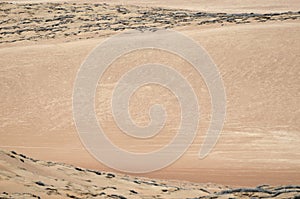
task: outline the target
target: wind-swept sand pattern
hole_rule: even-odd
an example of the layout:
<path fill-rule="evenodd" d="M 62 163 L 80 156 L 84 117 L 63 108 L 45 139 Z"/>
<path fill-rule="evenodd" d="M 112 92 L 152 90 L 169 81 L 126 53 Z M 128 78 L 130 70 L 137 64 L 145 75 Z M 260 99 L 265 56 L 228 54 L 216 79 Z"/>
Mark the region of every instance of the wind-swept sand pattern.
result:
<path fill-rule="evenodd" d="M 224 11 L 220 10 L 223 5 L 214 9 L 210 6 L 197 8 L 195 0 L 183 6 L 177 1 L 171 4 L 152 1 L 148 4 L 132 1 L 120 6 L 116 0 L 107 5 L 101 1 L 95 1 L 91 4 L 81 2 L 21 4 L 19 0 L 17 4 L 1 2 L 0 15 L 0 136 L 1 149 L 13 150 L 44 161 L 56 161 L 77 166 L 35 162 L 25 158 L 23 163 L 18 155 L 1 152 L 1 178 L 0 189 L 13 194 L 14 186 L 24 187 L 24 194 L 27 188 L 32 194 L 36 192 L 48 197 L 46 188 L 52 193 L 50 184 L 55 183 L 63 196 L 76 193 L 62 189 L 68 182 L 77 184 L 71 189 L 84 190 L 89 182 L 75 182 L 70 176 L 66 176 L 66 182 L 55 182 L 55 178 L 47 179 L 48 173 L 60 177 L 60 169 L 80 178 L 82 173 L 92 181 L 97 176 L 102 188 L 113 180 L 94 173 L 73 169 L 79 167 L 107 172 L 112 170 L 94 159 L 82 145 L 76 131 L 72 114 L 72 94 L 74 81 L 79 67 L 91 50 L 108 37 L 117 33 L 132 29 L 143 31 L 155 31 L 160 28 L 173 28 L 192 38 L 205 48 L 220 70 L 226 90 L 227 98 L 227 115 L 223 130 L 217 144 L 209 156 L 202 160 L 198 159 L 198 153 L 210 120 L 210 98 L 205 84 L 202 78 L 195 74 L 191 66 L 184 60 L 169 53 L 153 50 L 134 52 L 116 60 L 98 84 L 95 104 L 97 116 L 109 138 L 117 145 L 127 150 L 135 152 L 155 150 L 167 144 L 176 132 L 180 117 L 178 103 L 172 94 L 159 87 L 143 87 L 131 98 L 130 111 L 137 124 L 146 126 L 149 121 L 147 113 L 152 102 L 162 102 L 167 108 L 169 117 L 166 126 L 160 134 L 152 140 L 139 140 L 130 138 L 121 133 L 114 123 L 108 104 L 114 84 L 118 77 L 135 65 L 154 60 L 170 65 L 187 77 L 195 89 L 201 109 L 198 134 L 194 142 L 182 158 L 163 170 L 141 175 L 145 177 L 191 181 L 199 183 L 212 183 L 229 185 L 230 187 L 211 185 L 209 194 L 204 191 L 198 190 L 199 186 L 208 190 L 210 185 L 187 184 L 187 192 L 182 183 L 179 192 L 163 192 L 161 187 L 135 185 L 138 193 L 151 194 L 181 198 L 179 194 L 185 197 L 209 196 L 227 189 L 229 194 L 241 194 L 234 187 L 255 187 L 260 184 L 283 185 L 300 184 L 300 108 L 299 103 L 300 77 L 300 7 L 298 1 L 292 1 L 288 4 L 282 1 L 266 2 L 266 7 L 258 6 L 258 2 L 251 7 L 245 1 L 245 6 L 237 5 L 229 6 L 229 1 L 225 1 Z M 114 183 L 122 184 L 123 188 L 112 189 L 104 195 L 115 194 L 131 198 L 136 196 L 127 189 L 122 174 L 118 174 Z M 276 190 L 271 186 L 266 186 L 266 196 L 272 196 Z M 36 166 L 40 176 L 46 176 L 39 179 L 26 177 L 33 175 Z M 30 187 L 26 187 L 21 179 L 28 180 Z M 38 181 L 44 182 L 47 186 L 34 184 Z M 169 184 L 169 182 L 158 180 L 156 182 Z M 12 171 L 23 177 L 13 176 Z M 13 183 L 9 185 L 9 177 Z"/>

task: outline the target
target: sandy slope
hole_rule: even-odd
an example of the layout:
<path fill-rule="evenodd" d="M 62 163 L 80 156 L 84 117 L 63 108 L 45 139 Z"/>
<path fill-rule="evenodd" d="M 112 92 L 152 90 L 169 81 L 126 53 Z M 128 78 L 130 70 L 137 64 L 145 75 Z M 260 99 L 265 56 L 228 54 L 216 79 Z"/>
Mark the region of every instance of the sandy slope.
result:
<path fill-rule="evenodd" d="M 214 184 L 201 184 L 173 181 L 167 181 L 144 178 L 135 178 L 131 176 L 92 170 L 59 163 L 41 161 L 33 159 L 22 154 L 18 154 L 14 151 L 9 153 L 0 150 L 0 198 L 73 198 L 77 199 L 82 198 L 113 198 L 117 199 L 136 198 L 228 198 L 232 197 L 247 198 L 267 197 L 280 198 L 292 198 L 300 193 L 300 187 L 295 185 L 274 187 L 265 185 L 253 188 L 244 188 L 242 189 Z"/>
<path fill-rule="evenodd" d="M 218 66 L 223 78 L 227 95 L 227 116 L 225 126 L 219 141 L 212 153 L 205 160 L 199 160 L 197 156 L 209 118 L 210 105 L 207 90 L 201 78 L 195 75 L 189 65 L 182 60 L 160 52 L 142 52 L 130 55 L 116 62 L 105 77 L 116 77 L 134 64 L 153 59 L 168 63 L 190 77 L 191 83 L 195 86 L 202 110 L 202 116 L 197 138 L 193 144 L 183 157 L 168 168 L 145 175 L 149 177 L 186 180 L 198 182 L 210 182 L 233 185 L 282 184 L 300 184 L 300 133 L 299 81 L 300 49 L 300 29 L 299 20 L 290 20 L 236 25 L 228 24 L 223 26 L 219 24 L 198 26 L 194 25 L 176 28 L 200 43 L 208 52 Z M 39 159 L 59 161 L 93 169 L 111 170 L 99 163 L 84 149 L 77 135 L 72 117 L 72 92 L 74 80 L 80 65 L 88 54 L 104 38 L 92 34 L 95 39 L 85 39 L 78 41 L 65 42 L 69 37 L 61 37 L 56 40 L 40 40 L 1 44 L 0 53 L 0 135 L 1 148 L 18 151 Z M 138 111 L 147 111 L 145 96 L 154 96 L 171 109 L 169 122 L 162 135 L 154 140 L 143 143 L 138 140 L 131 140 L 119 132 L 112 120 L 107 104 L 112 86 L 111 82 L 103 83 L 98 90 L 98 95 L 106 88 L 104 99 L 97 98 L 96 107 L 99 121 L 106 119 L 103 125 L 111 139 L 118 145 L 128 150 L 135 151 L 156 149 L 167 143 L 175 132 L 179 116 L 176 102 L 169 93 L 158 95 L 144 88 L 133 98 L 132 111 L 138 123 L 145 126 L 149 118 Z M 279 8 L 286 11 L 286 7 Z M 136 106 L 134 102 L 141 103 Z M 128 143 L 133 143 L 129 148 Z M 143 53 L 147 55 L 147 60 Z"/>

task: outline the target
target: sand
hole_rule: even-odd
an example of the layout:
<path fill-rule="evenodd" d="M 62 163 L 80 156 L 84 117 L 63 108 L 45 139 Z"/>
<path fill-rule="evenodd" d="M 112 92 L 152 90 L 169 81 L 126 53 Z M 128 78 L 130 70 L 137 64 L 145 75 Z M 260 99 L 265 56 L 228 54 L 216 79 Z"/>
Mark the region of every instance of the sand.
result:
<path fill-rule="evenodd" d="M 157 28 L 173 28 L 192 38 L 205 48 L 220 70 L 226 90 L 227 100 L 227 110 L 226 121 L 217 145 L 205 159 L 198 159 L 197 155 L 202 143 L 210 118 L 210 98 L 202 78 L 194 74 L 190 66 L 181 59 L 159 52 L 138 52 L 118 60 L 104 76 L 112 77 L 111 82 L 102 82 L 97 88 L 96 113 L 106 132 L 116 145 L 133 152 L 155 150 L 167 144 L 176 131 L 179 119 L 177 102 L 172 95 L 161 88 L 142 88 L 133 98 L 130 107 L 137 124 L 146 125 L 149 119 L 145 113 L 149 105 L 148 97 L 155 96 L 157 101 L 164 103 L 170 112 L 166 127 L 157 138 L 143 142 L 127 137 L 117 129 L 107 105 L 115 79 L 135 64 L 155 59 L 173 66 L 190 78 L 191 83 L 196 89 L 201 108 L 201 117 L 197 137 L 187 152 L 177 161 L 168 167 L 158 171 L 139 175 L 144 177 L 190 181 L 200 183 L 213 183 L 234 186 L 256 186 L 260 184 L 280 185 L 300 183 L 300 143 L 299 88 L 300 42 L 299 3 L 295 1 L 268 1 L 263 7 L 259 2 L 249 5 L 255 1 L 248 1 L 242 5 L 227 1 L 213 8 L 208 1 L 202 5 L 192 2 L 187 4 L 173 3 L 158 3 L 152 0 L 147 6 L 157 7 L 152 9 L 132 6 L 123 6 L 130 12 L 125 14 L 118 12 L 114 3 L 123 4 L 116 1 L 109 5 L 100 4 L 96 9 L 93 5 L 76 4 L 77 9 L 87 9 L 86 13 L 76 12 L 71 19 L 74 23 L 62 23 L 69 18 L 51 20 L 60 15 L 70 15 L 71 4 L 61 4 L 66 10 L 54 10 L 49 14 L 52 4 L 23 5 L 15 4 L 1 4 L 1 8 L 9 9 L 1 17 L 1 30 L 0 47 L 0 65 L 1 69 L 0 94 L 0 147 L 5 150 L 13 150 L 44 161 L 57 161 L 85 168 L 116 172 L 95 160 L 83 146 L 76 131 L 72 114 L 72 94 L 74 81 L 79 67 L 91 50 L 106 38 L 125 29 L 135 28 L 142 30 L 146 27 Z M 129 20 L 129 25 L 116 30 L 114 26 L 103 30 L 84 27 L 80 30 L 79 18 L 87 18 L 86 25 L 93 25 L 98 22 L 90 19 L 94 12 L 89 7 L 116 17 L 114 22 L 122 20 Z M 139 10 L 148 11 L 161 6 L 166 7 L 164 21 L 154 25 L 148 12 L 145 27 L 130 22 L 129 16 L 140 17 Z M 242 15 L 242 21 L 239 16 L 225 14 L 221 15 L 194 17 L 198 11 L 241 13 L 245 12 L 268 13 L 266 18 L 262 15 L 254 16 Z M 50 30 L 26 31 L 18 35 L 17 31 L 27 28 L 49 27 L 58 22 L 57 31 Z M 171 14 L 180 7 L 184 10 L 186 21 L 177 21 Z M 37 14 L 29 14 L 34 11 L 24 7 L 36 7 Z M 22 20 L 5 21 L 18 17 Z M 6 169 L 12 169 L 11 163 Z M 49 168 L 42 168 L 46 173 Z M 33 20 L 42 18 L 41 22 Z M 130 0 L 128 4 L 136 4 Z M 139 6 L 147 5 L 139 2 Z M 278 15 L 271 14 L 279 11 Z M 231 16 L 234 20 L 228 21 Z M 174 25 L 169 25 L 170 20 Z"/>
<path fill-rule="evenodd" d="M 245 198 L 269 197 L 280 198 L 292 198 L 295 194 L 299 194 L 300 190 L 300 186 L 278 186 L 276 187 L 265 185 L 249 188 L 236 188 L 215 184 L 205 184 L 174 181 L 155 180 L 147 178 L 137 178 L 132 176 L 81 168 L 66 164 L 47 161 L 48 162 L 33 159 L 22 154 L 17 154 L 15 151 L 9 152 L 0 151 L 1 160 L 0 164 L 1 168 L 0 172 L 1 176 L 0 185 L 1 190 L 5 190 L 0 195 L 1 198 L 91 198 L 116 198 L 120 199 L 131 198 L 228 198 L 232 197 Z"/>

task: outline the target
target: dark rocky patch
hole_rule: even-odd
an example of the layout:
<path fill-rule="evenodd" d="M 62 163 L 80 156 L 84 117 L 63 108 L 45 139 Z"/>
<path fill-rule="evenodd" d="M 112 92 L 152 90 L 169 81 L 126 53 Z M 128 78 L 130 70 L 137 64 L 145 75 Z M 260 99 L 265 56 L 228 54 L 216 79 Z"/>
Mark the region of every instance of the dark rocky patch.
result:
<path fill-rule="evenodd" d="M 78 167 L 75 167 L 75 170 L 83 172 L 84 170 Z"/>
<path fill-rule="evenodd" d="M 107 172 L 106 178 L 114 178 L 116 176 L 114 174 L 108 173 Z"/>
<path fill-rule="evenodd" d="M 70 194 L 66 194 L 67 197 L 75 199 L 81 199 L 78 197 Z"/>
<path fill-rule="evenodd" d="M 97 175 L 101 175 L 103 174 L 99 171 L 87 169 L 86 171 L 93 173 Z"/>
<path fill-rule="evenodd" d="M 36 182 L 34 183 L 40 186 L 46 186 L 46 184 L 40 181 L 38 181 Z"/>
<path fill-rule="evenodd" d="M 134 194 L 138 194 L 139 193 L 134 190 L 130 190 L 129 189 L 130 193 Z"/>
<path fill-rule="evenodd" d="M 144 30 L 155 31 L 158 29 L 167 29 L 180 26 L 184 26 L 192 24 L 199 25 L 219 24 L 221 26 L 229 24 L 263 23 L 271 21 L 300 20 L 300 11 L 296 12 L 268 13 L 263 14 L 253 13 L 239 13 L 235 14 L 219 13 L 209 13 L 186 10 L 179 10 L 159 8 L 146 8 L 134 6 L 116 6 L 105 4 L 58 3 L 22 4 L 12 4 L 2 2 L 0 12 L 4 13 L 0 23 L 0 43 L 9 43 L 27 40 L 37 41 L 44 39 L 63 38 L 82 39 L 95 37 L 96 34 L 101 36 L 102 31 L 119 31 L 136 29 L 143 32 Z M 16 20 L 13 14 L 18 14 L 18 20 Z M 44 13 L 43 16 L 39 13 Z"/>
<path fill-rule="evenodd" d="M 13 155 L 9 154 L 10 157 L 13 158 L 17 158 Z"/>
<path fill-rule="evenodd" d="M 108 189 L 118 190 L 116 189 L 118 188 L 111 186 L 107 186 L 109 187 L 103 187 L 103 190 Z"/>
<path fill-rule="evenodd" d="M 114 194 L 110 194 L 112 195 L 109 195 L 109 197 L 117 199 L 127 199 L 127 198 L 121 195 Z"/>

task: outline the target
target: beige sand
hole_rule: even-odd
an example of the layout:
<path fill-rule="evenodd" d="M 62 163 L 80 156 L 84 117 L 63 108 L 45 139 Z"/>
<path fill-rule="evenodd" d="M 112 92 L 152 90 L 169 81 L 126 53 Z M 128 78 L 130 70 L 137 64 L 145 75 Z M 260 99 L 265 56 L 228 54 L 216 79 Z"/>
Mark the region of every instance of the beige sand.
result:
<path fill-rule="evenodd" d="M 262 197 L 291 198 L 300 192 L 299 186 L 280 186 L 274 187 L 266 185 L 250 188 L 237 188 L 209 183 L 205 184 L 174 181 L 155 180 L 146 178 L 138 178 L 130 176 L 81 168 L 61 163 L 48 162 L 36 160 L 14 152 L 8 153 L 0 150 L 0 173 L 1 177 L 0 182 L 0 198 L 96 198 L 115 198 L 119 199 L 132 198 L 227 198 L 237 197 L 240 198 Z"/>
<path fill-rule="evenodd" d="M 206 49 L 221 71 L 227 94 L 227 115 L 225 125 L 218 143 L 210 155 L 202 161 L 197 157 L 209 119 L 210 107 L 208 92 L 201 78 L 191 73 L 190 80 L 197 90 L 197 94 L 203 112 L 197 137 L 190 148 L 181 159 L 163 170 L 142 175 L 155 178 L 184 180 L 204 183 L 209 182 L 223 184 L 245 186 L 263 184 L 300 184 L 300 178 L 300 125 L 299 105 L 300 45 L 300 24 L 298 20 L 274 21 L 263 23 L 254 22 L 249 24 L 230 24 L 194 25 L 177 27 L 176 29 L 193 38 Z M 96 161 L 83 147 L 76 132 L 72 116 L 72 90 L 77 71 L 87 55 L 99 42 L 103 41 L 103 36 L 92 33 L 87 37 L 95 37 L 87 40 L 85 35 L 80 41 L 76 41 L 79 37 L 58 36 L 57 39 L 41 39 L 11 43 L 12 42 L 1 43 L 0 54 L 1 79 L 0 84 L 0 138 L 1 148 L 8 150 L 15 150 L 38 159 L 64 162 L 83 167 L 110 171 L 111 169 Z M 143 143 L 138 140 L 131 140 L 119 132 L 112 120 L 106 105 L 113 85 L 109 82 L 99 85 L 98 93 L 107 92 L 104 99 L 97 98 L 96 104 L 98 120 L 107 119 L 103 124 L 113 142 L 127 150 L 134 151 L 157 149 L 167 143 L 175 132 L 178 122 L 178 109 L 176 102 L 169 93 L 158 95 L 156 100 L 164 103 L 170 110 L 169 122 L 161 136 Z M 131 108 L 137 122 L 143 126 L 150 120 L 147 116 L 138 114 L 140 110 L 146 111 L 148 102 L 144 96 L 155 96 L 155 92 L 150 92 L 144 87 L 132 100 Z M 114 64 L 106 76 L 118 77 L 123 71 L 114 69 L 120 65 L 125 71 L 134 64 L 138 64 L 143 56 L 141 52 L 124 58 Z M 143 61 L 157 59 L 157 54 L 161 55 L 160 60 L 176 67 L 186 75 L 193 70 L 179 58 L 170 59 L 171 55 L 152 52 Z M 264 12 L 273 7 L 270 11 L 300 10 L 296 0 L 290 4 L 277 1 L 273 5 L 270 1 L 267 7 L 257 6 L 246 11 Z M 222 5 L 225 11 L 240 12 L 241 8 L 228 7 Z M 192 3 L 181 7 L 186 8 L 194 7 Z M 158 89 L 158 93 L 164 91 L 154 87 L 153 90 Z M 13 38 L 20 38 L 15 33 Z M 135 102 L 142 102 L 138 106 Z M 245 9 L 249 6 L 246 2 Z"/>

